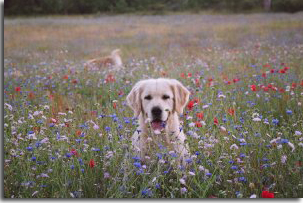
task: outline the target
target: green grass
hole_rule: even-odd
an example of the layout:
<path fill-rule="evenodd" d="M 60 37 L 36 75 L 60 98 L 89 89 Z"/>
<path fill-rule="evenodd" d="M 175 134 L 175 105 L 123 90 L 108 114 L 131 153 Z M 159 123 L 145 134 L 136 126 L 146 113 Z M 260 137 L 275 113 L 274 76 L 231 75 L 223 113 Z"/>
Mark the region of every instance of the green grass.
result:
<path fill-rule="evenodd" d="M 293 15 L 281 14 L 215 15 L 121 16 L 84 17 L 28 18 L 5 19 L 4 28 L 4 198 L 144 198 L 207 198 L 213 196 L 221 198 L 249 197 L 255 193 L 259 199 L 263 190 L 269 190 L 278 198 L 294 198 L 303 197 L 302 139 L 303 119 L 302 113 L 303 93 L 302 49 L 303 33 L 302 12 Z M 191 91 L 190 100 L 198 100 L 192 110 L 187 109 L 181 117 L 192 155 L 192 162 L 182 169 L 174 163 L 174 157 L 168 155 L 168 149 L 155 147 L 149 162 L 141 163 L 141 168 L 135 167 L 130 138 L 138 125 L 130 108 L 126 106 L 125 98 L 136 81 L 150 77 L 166 77 L 178 79 Z M 88 59 L 107 54 L 115 48 L 121 48 L 125 69 L 117 71 L 104 70 L 87 72 L 82 65 Z M 205 125 L 199 128 L 194 125 L 199 120 L 196 115 L 203 111 Z M 115 76 L 115 82 L 104 83 L 109 72 Z M 264 91 L 261 86 L 269 84 L 279 89 Z M 159 152 L 164 156 L 165 164 L 158 160 Z M 278 72 L 285 67 L 291 67 L 284 74 Z M 252 120 L 257 114 L 262 118 L 260 122 Z M 251 91 L 251 85 L 257 85 L 257 91 Z M 219 125 L 214 125 L 214 117 L 219 119 Z M 89 165 L 91 158 L 95 163 L 94 168 Z M 73 148 L 79 155 L 69 154 Z M 230 109 L 236 110 L 234 115 L 229 114 Z M 288 158 L 284 162 L 280 161 L 284 155 Z M 294 151 L 287 142 L 292 143 L 295 147 Z M 276 73 L 270 73 L 270 69 L 275 69 Z M 16 91 L 15 87 L 21 87 L 21 91 Z M 239 149 L 231 148 L 235 143 Z M 280 92 L 281 87 L 286 90 L 290 91 Z M 30 136 L 34 131 L 36 139 Z M 278 120 L 277 124 L 272 123 L 274 119 Z M 184 186 L 179 179 L 186 181 Z M 266 73 L 266 78 L 262 77 L 262 73 Z M 226 97 L 219 97 L 220 92 Z M 279 136 L 280 140 L 273 142 Z M 214 83 L 210 84 L 210 77 Z"/>

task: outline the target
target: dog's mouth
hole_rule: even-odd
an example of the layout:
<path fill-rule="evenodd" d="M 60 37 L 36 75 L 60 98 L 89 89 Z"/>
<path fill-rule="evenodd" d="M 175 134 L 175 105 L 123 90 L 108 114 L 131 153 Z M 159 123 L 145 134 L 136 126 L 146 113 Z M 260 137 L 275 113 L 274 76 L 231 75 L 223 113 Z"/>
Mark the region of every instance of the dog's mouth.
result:
<path fill-rule="evenodd" d="M 156 119 L 152 121 L 151 124 L 151 128 L 156 132 L 160 132 L 165 128 L 166 124 L 166 122 L 158 119 Z"/>

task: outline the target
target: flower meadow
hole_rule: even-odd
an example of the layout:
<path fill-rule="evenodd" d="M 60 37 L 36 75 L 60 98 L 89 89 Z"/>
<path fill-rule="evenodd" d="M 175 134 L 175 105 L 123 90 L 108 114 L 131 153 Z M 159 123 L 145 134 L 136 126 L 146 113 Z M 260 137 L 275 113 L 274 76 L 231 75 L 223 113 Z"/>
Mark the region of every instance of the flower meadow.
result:
<path fill-rule="evenodd" d="M 303 50 L 303 13 L 293 14 L 205 15 L 62 17 L 4 19 L 4 132 L 3 136 L 4 154 L 4 198 L 294 198 L 303 197 Z M 138 80 L 159 77 L 176 78 L 191 91 L 190 100 L 180 118 L 182 129 L 186 135 L 191 155 L 184 167 L 175 161 L 178 155 L 168 149 L 154 137 L 155 149 L 144 163 L 132 153 L 130 138 L 138 125 L 138 121 L 124 99 Z M 108 53 L 116 47 L 121 48 L 124 68 L 118 71 L 106 68 L 98 70 L 88 70 L 83 67 L 86 58 Z"/>

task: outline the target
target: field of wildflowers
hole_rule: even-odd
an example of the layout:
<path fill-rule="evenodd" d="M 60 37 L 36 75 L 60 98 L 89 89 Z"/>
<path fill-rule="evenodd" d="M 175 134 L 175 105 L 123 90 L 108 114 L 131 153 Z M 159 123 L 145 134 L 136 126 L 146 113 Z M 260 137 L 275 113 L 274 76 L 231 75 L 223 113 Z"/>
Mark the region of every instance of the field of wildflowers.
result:
<path fill-rule="evenodd" d="M 289 14 L 275 14 L 223 15 L 210 15 L 126 16 L 89 16 L 24 18 L 4 19 L 4 196 L 10 198 L 272 198 L 294 198 L 303 197 L 303 59 L 303 13 Z M 170 152 L 160 143 L 148 162 L 142 162 L 132 154 L 130 137 L 136 129 L 137 121 L 130 108 L 126 106 L 125 98 L 136 81 L 153 77 L 166 77 L 178 79 L 191 91 L 190 100 L 183 115 L 180 115 L 183 130 L 187 134 L 191 157 L 185 167 L 173 164 L 176 155 Z M 107 54 L 120 47 L 125 68 L 118 71 L 103 69 L 99 71 L 85 71 L 83 64 L 88 59 Z"/>

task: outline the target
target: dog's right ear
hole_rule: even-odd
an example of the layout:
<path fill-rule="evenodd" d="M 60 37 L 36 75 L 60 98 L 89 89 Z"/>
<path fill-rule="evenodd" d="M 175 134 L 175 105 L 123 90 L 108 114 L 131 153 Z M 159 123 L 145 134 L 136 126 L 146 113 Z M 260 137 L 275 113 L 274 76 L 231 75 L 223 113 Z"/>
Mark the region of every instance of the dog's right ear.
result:
<path fill-rule="evenodd" d="M 134 111 L 134 115 L 137 117 L 139 116 L 141 111 L 142 111 L 141 95 L 142 89 L 143 81 L 140 81 L 136 83 L 126 98 L 127 103 L 130 108 Z"/>

